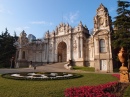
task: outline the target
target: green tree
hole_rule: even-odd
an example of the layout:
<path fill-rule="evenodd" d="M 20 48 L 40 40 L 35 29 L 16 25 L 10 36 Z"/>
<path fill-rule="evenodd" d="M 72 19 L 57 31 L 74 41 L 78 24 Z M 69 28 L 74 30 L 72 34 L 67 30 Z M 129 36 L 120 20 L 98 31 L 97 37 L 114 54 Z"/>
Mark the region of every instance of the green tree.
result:
<path fill-rule="evenodd" d="M 115 58 L 117 62 L 118 60 L 117 55 L 121 47 L 123 47 L 127 50 L 128 54 L 130 50 L 130 2 L 126 1 L 123 1 L 119 0 L 118 2 L 117 0 L 118 7 L 116 11 L 117 11 L 117 16 L 115 17 L 115 21 L 113 22 L 114 28 L 114 32 L 112 34 L 112 44 L 113 50 L 114 56 L 113 54 L 114 60 Z M 120 67 L 119 65 L 118 67 Z"/>
<path fill-rule="evenodd" d="M 11 36 L 8 32 L 7 28 L 6 28 L 4 33 L 3 31 L 1 35 L 0 36 L 0 67 L 9 67 L 10 65 L 10 61 L 11 57 L 14 57 L 15 55 L 16 49 L 13 45 L 15 41 L 16 41 L 18 37 L 15 35 L 16 36 Z"/>
<path fill-rule="evenodd" d="M 119 48 L 118 49 L 121 47 L 128 48 L 129 51 L 130 47 L 130 8 L 129 10 L 130 6 L 130 2 L 126 1 L 119 1 L 121 0 L 117 1 L 118 2 L 118 6 L 117 13 L 118 16 L 115 17 L 115 21 L 113 23 L 115 29 L 113 35 L 112 41 L 112 45 L 114 48 L 115 49 Z"/>

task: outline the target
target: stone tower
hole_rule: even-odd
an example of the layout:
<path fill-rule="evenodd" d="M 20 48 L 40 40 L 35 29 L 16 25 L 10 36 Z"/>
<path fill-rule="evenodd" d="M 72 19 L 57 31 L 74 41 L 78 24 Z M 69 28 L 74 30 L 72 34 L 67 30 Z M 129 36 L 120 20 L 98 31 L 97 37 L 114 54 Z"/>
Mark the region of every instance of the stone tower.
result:
<path fill-rule="evenodd" d="M 16 62 L 16 67 L 20 67 L 18 66 L 23 67 L 27 64 L 27 55 L 28 51 L 26 45 L 27 47 L 28 41 L 28 37 L 27 39 L 26 34 L 24 30 L 20 33 L 20 36 L 18 40 L 18 44 L 19 43 L 17 47 L 16 58 L 17 59 Z"/>
<path fill-rule="evenodd" d="M 112 58 L 111 43 L 111 34 L 112 30 L 111 21 L 111 17 L 109 15 L 107 8 L 102 4 L 100 4 L 100 5 L 96 12 L 96 16 L 94 18 L 94 25 L 93 34 L 90 39 L 92 41 L 89 41 L 90 57 L 90 61 L 91 59 L 90 64 L 93 64 L 91 65 L 95 66 L 95 71 L 100 72 L 100 71 L 107 72 L 112 72 L 113 70 Z"/>

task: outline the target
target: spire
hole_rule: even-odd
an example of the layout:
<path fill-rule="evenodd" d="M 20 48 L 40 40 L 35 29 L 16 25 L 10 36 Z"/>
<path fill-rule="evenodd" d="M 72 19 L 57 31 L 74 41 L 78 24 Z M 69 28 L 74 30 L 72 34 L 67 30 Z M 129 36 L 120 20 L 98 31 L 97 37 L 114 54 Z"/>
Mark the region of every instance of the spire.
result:
<path fill-rule="evenodd" d="M 82 22 L 80 20 L 79 26 L 82 26 Z"/>
<path fill-rule="evenodd" d="M 87 28 L 86 24 L 84 27 Z"/>
<path fill-rule="evenodd" d="M 104 7 L 104 6 L 101 2 L 100 7 Z"/>
<path fill-rule="evenodd" d="M 26 38 L 26 34 L 24 30 L 20 33 L 20 36 L 25 36 Z"/>
<path fill-rule="evenodd" d="M 106 12 L 108 12 L 107 8 L 101 3 L 97 10 L 97 12 L 102 9 L 103 10 Z"/>

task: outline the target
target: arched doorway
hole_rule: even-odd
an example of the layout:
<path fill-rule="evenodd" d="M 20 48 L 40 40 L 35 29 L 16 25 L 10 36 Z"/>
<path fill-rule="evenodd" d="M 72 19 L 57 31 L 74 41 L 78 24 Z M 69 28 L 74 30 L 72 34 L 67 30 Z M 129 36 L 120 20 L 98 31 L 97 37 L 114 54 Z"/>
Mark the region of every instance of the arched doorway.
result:
<path fill-rule="evenodd" d="M 66 62 L 67 60 L 67 46 L 65 42 L 60 42 L 58 45 L 58 62 Z"/>

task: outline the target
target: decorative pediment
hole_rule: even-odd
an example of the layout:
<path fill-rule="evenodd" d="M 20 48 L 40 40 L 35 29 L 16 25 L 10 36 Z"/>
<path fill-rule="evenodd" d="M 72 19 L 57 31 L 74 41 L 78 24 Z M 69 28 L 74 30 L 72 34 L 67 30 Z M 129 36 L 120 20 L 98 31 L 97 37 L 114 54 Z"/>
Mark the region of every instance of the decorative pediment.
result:
<path fill-rule="evenodd" d="M 108 12 L 107 8 L 103 6 L 105 5 L 102 4 L 102 2 L 97 10 L 97 15 L 100 16 L 101 16 Z"/>
<path fill-rule="evenodd" d="M 105 5 L 101 4 L 97 10 L 96 16 L 94 18 L 94 29 L 96 30 L 109 28 L 112 28 L 107 26 L 110 26 L 111 22 L 111 17 L 109 15 L 107 8 L 103 6 Z"/>
<path fill-rule="evenodd" d="M 97 35 L 102 35 L 110 33 L 106 30 L 100 30 L 98 31 L 97 31 L 93 34 L 94 36 Z"/>
<path fill-rule="evenodd" d="M 72 27 L 67 23 L 68 24 L 62 23 L 61 24 L 60 23 L 58 27 L 56 27 L 56 34 L 59 35 L 63 35 L 67 33 L 70 33 L 72 29 Z"/>
<path fill-rule="evenodd" d="M 28 42 L 28 38 L 25 36 L 27 35 L 24 30 L 20 33 L 20 36 L 18 40 L 18 41 L 21 46 L 25 46 Z"/>
<path fill-rule="evenodd" d="M 20 37 L 26 37 L 27 34 L 26 34 L 24 30 L 20 33 Z"/>

